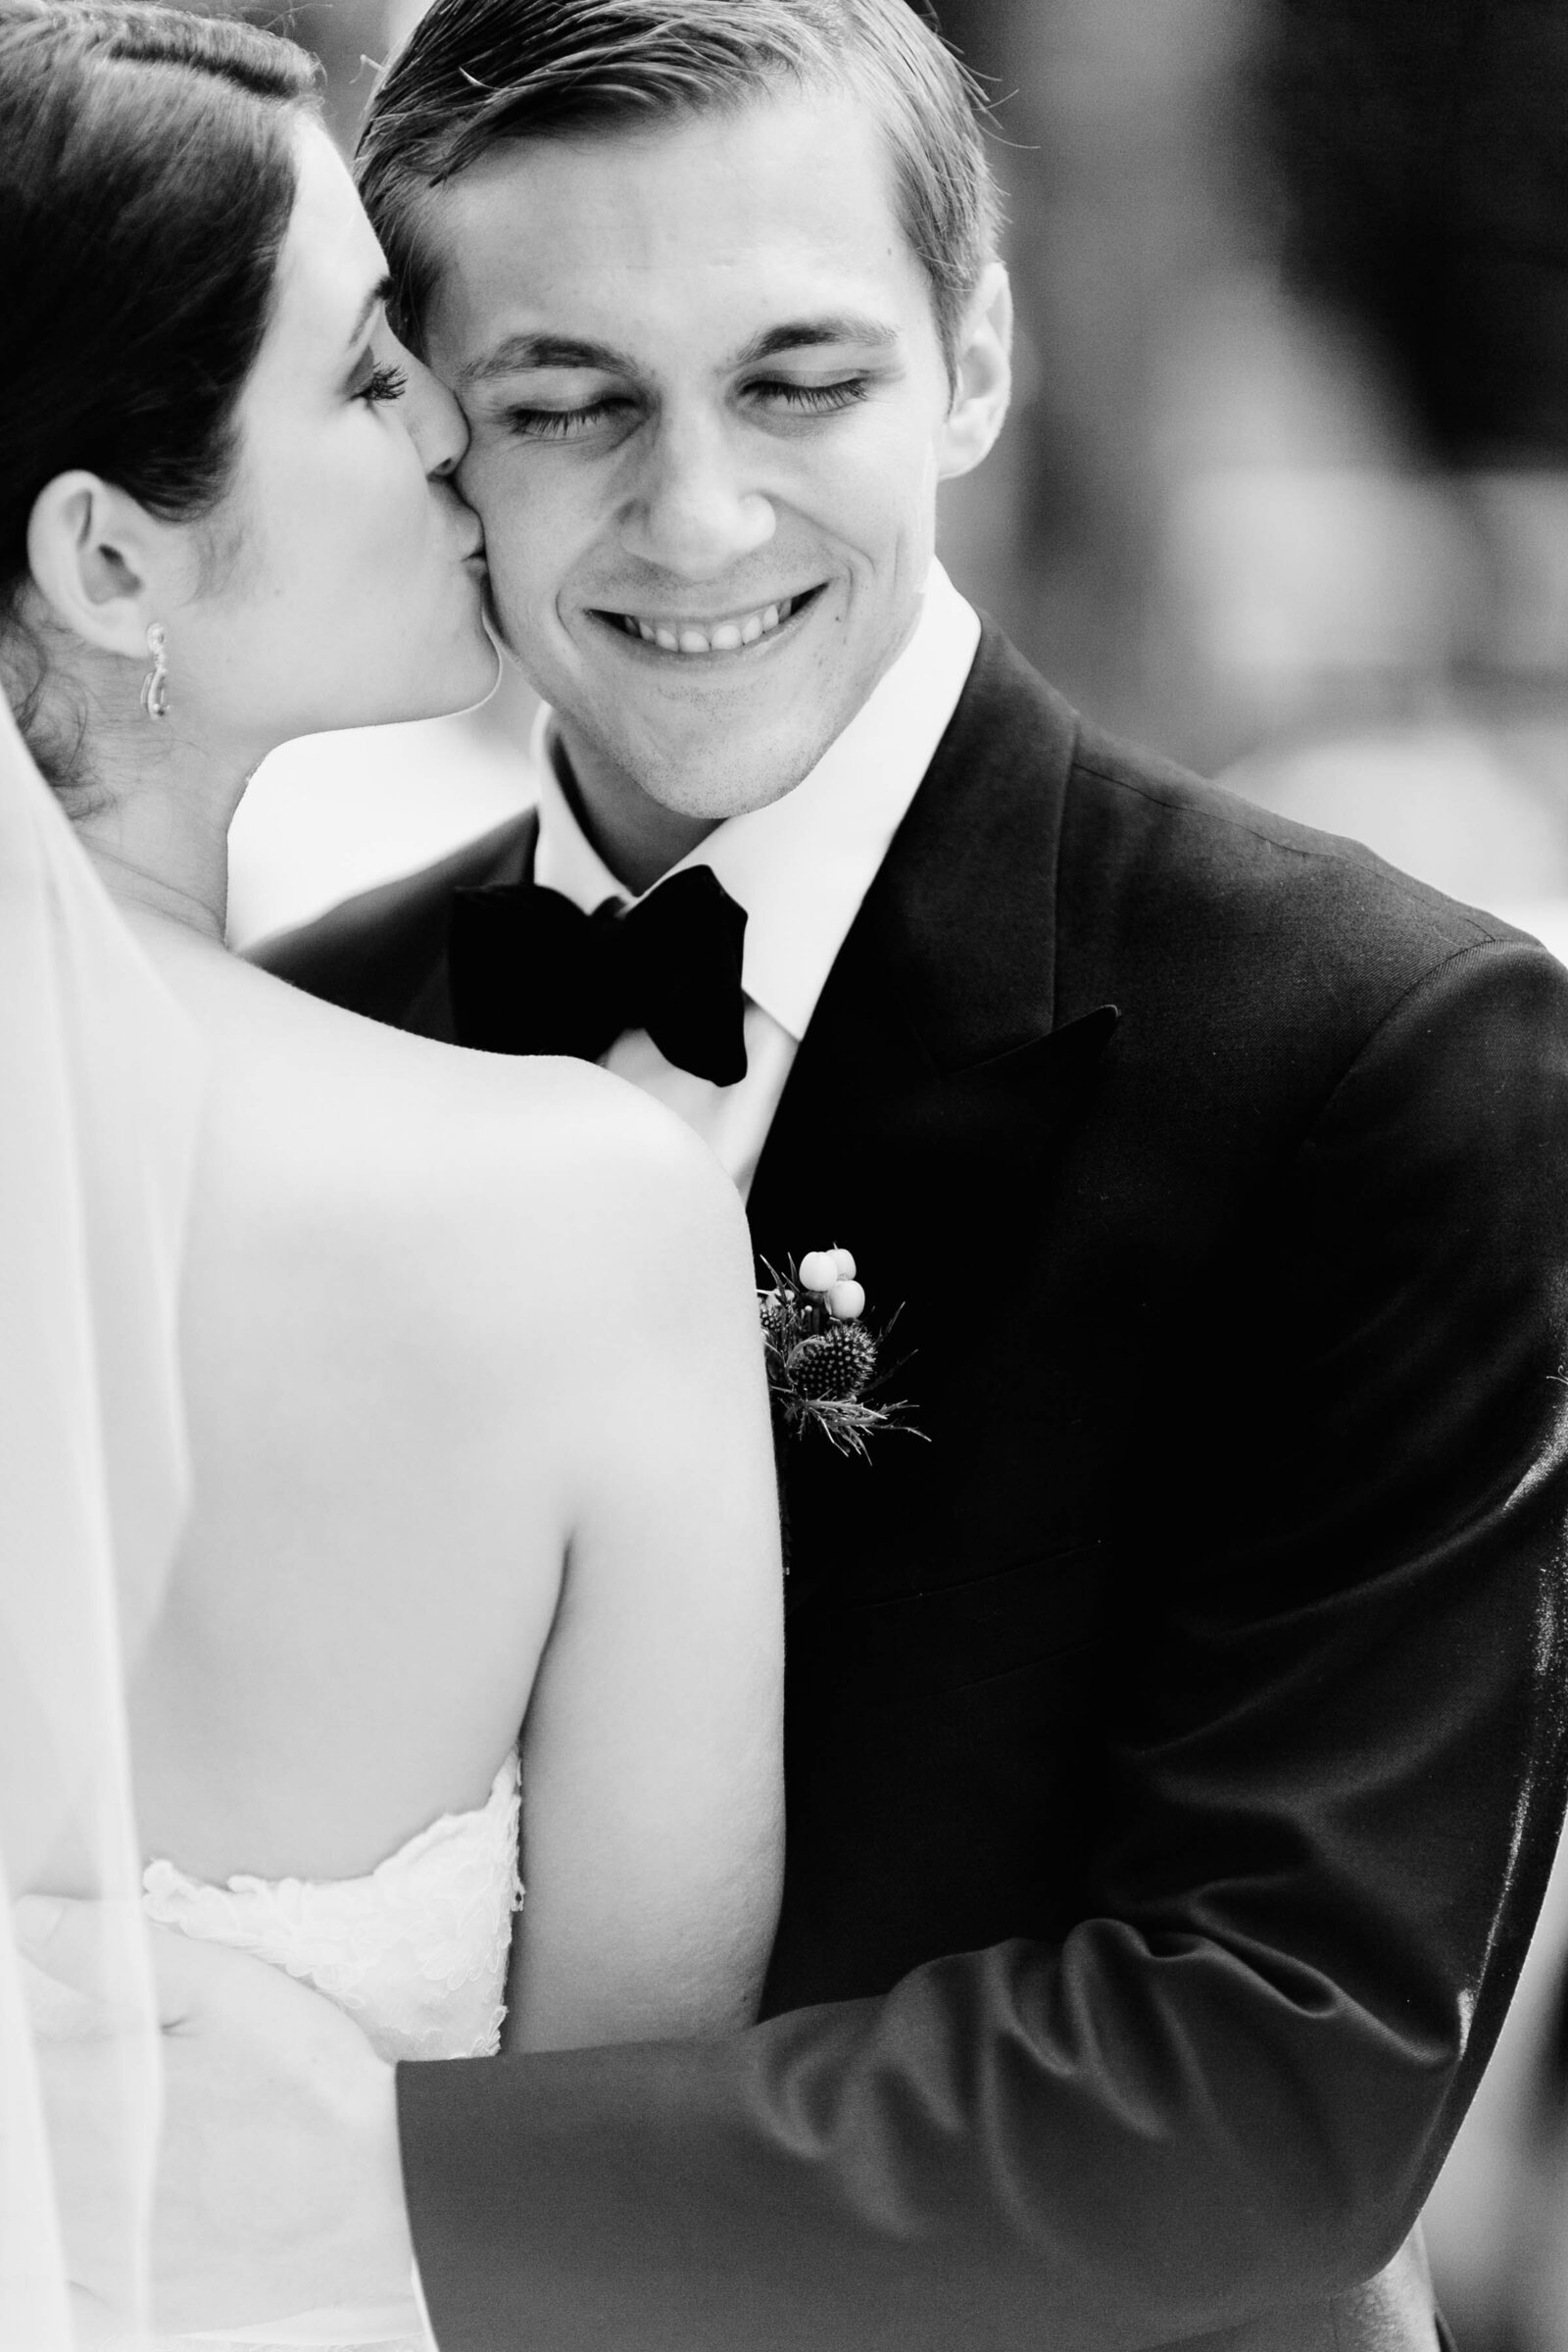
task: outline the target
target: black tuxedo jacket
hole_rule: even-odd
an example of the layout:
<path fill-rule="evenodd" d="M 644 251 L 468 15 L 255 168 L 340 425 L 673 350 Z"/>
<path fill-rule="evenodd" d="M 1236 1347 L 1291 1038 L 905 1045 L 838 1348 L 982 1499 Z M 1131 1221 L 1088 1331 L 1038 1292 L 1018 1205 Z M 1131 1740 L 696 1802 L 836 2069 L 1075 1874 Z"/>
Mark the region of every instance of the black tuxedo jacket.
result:
<path fill-rule="evenodd" d="M 757 1248 L 772 1260 L 833 1239 L 855 1250 L 877 1316 L 900 1306 L 897 1381 L 924 1436 L 885 1435 L 862 1464 L 800 1441 L 789 1465 L 788 1883 L 763 2025 L 734 2039 L 401 2069 L 405 2171 L 421 2271 L 443 2351 L 1120 2352 L 1195 2339 L 1229 2352 L 1412 2352 L 1437 2340 L 1412 2228 L 1495 2036 L 1544 1886 L 1563 1805 L 1568 1234 L 1568 976 L 1536 944 L 1336 841 L 1291 826 L 1096 735 L 989 631 L 951 728 L 837 961 L 791 1074 L 750 1200 Z M 265 960 L 342 1004 L 442 1035 L 444 920 L 451 887 L 526 868 L 526 821 L 300 934 Z"/>

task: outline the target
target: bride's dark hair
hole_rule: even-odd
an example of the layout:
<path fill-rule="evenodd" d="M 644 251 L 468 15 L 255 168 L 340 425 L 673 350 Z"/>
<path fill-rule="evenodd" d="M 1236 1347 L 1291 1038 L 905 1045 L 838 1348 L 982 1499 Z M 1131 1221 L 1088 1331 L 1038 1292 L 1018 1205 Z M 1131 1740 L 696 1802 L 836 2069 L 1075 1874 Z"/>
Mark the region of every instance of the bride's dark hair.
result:
<path fill-rule="evenodd" d="M 127 0 L 0 0 L 0 306 L 9 356 L 0 371 L 0 650 L 7 687 L 26 727 L 43 681 L 42 650 L 22 624 L 29 514 L 40 491 L 62 471 L 86 467 L 168 520 L 204 515 L 221 499 L 235 460 L 234 409 L 267 330 L 277 260 L 295 198 L 294 119 L 317 99 L 318 68 L 297 46 L 232 19 L 206 18 Z M 62 746 L 33 745 L 56 783 L 70 781 Z"/>

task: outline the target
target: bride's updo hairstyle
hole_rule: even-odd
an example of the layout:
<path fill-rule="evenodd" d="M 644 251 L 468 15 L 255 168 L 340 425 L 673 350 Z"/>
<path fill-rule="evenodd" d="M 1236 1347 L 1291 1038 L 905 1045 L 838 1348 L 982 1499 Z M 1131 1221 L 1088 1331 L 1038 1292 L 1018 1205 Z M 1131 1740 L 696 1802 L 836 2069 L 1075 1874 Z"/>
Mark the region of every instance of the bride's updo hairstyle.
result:
<path fill-rule="evenodd" d="M 204 18 L 127 0 L 0 0 L 0 306 L 8 355 L 0 371 L 0 674 L 41 764 L 58 788 L 80 780 L 73 747 L 36 739 L 46 662 L 41 637 L 26 625 L 27 531 L 33 502 L 52 479 L 75 467 L 94 472 L 164 520 L 201 518 L 221 500 L 236 459 L 235 408 L 268 327 L 276 267 L 296 197 L 295 122 L 317 100 L 318 69 L 296 45 L 230 19 Z"/>

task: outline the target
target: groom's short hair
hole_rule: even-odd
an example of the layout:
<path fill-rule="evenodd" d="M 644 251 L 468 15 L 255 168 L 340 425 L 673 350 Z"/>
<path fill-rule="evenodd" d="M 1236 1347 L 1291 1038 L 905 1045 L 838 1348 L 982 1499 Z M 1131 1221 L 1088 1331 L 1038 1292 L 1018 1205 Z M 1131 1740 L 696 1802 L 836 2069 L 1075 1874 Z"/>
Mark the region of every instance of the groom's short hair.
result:
<path fill-rule="evenodd" d="M 975 80 L 909 0 L 435 0 L 388 71 L 372 104 L 358 152 L 359 187 L 393 270 L 400 331 L 413 338 L 440 265 L 420 227 L 430 192 L 504 142 L 578 135 L 738 106 L 789 89 L 860 96 L 878 122 L 889 145 L 900 223 L 929 282 L 939 338 L 952 373 L 963 313 L 997 245 L 1001 207 L 983 142 L 984 101 Z"/>

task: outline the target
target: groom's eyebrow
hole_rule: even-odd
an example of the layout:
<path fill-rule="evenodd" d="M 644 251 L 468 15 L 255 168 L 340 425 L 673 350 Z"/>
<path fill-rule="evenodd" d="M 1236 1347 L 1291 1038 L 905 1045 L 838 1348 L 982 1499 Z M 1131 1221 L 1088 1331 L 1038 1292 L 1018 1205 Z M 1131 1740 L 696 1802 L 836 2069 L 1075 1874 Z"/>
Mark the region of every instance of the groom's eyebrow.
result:
<path fill-rule="evenodd" d="M 625 355 L 607 345 L 556 333 L 528 332 L 509 336 L 482 357 L 459 370 L 460 385 L 470 386 L 533 369 L 585 369 L 614 373 L 633 372 L 634 363 Z"/>
<path fill-rule="evenodd" d="M 901 340 L 898 328 L 885 320 L 855 314 L 838 314 L 785 322 L 761 331 L 741 350 L 732 365 L 743 368 L 791 351 L 847 343 L 882 351 L 894 347 Z"/>
<path fill-rule="evenodd" d="M 546 331 L 518 333 L 508 337 L 458 372 L 460 387 L 470 387 L 531 370 L 574 369 L 625 375 L 638 373 L 637 363 L 624 352 L 595 341 Z M 839 314 L 788 321 L 766 328 L 746 343 L 728 365 L 740 368 L 791 351 L 847 343 L 877 350 L 891 349 L 901 341 L 898 328 L 884 320 L 858 314 Z"/>

